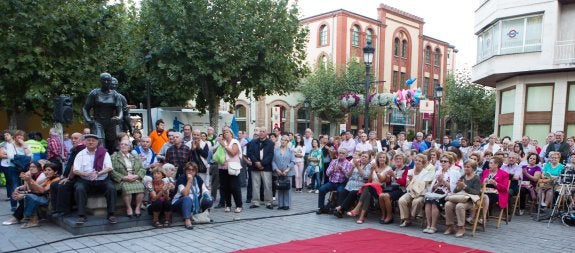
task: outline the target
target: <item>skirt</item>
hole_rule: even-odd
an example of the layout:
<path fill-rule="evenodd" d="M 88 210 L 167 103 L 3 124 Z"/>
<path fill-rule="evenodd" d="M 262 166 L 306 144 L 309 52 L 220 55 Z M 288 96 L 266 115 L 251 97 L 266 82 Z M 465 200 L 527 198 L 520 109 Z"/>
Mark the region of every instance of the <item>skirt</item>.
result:
<path fill-rule="evenodd" d="M 134 181 L 136 182 L 121 182 L 119 186 L 122 191 L 122 194 L 129 194 L 140 193 L 144 193 L 145 189 L 145 187 L 143 183 L 139 181 Z"/>

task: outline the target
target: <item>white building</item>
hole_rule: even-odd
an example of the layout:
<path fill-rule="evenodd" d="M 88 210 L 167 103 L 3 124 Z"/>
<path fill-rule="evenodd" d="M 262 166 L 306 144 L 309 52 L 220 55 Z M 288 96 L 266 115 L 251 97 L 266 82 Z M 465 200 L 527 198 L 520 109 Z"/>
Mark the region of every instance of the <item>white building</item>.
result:
<path fill-rule="evenodd" d="M 514 140 L 520 140 L 523 135 L 528 135 L 542 143 L 549 131 L 564 130 L 569 137 L 575 134 L 575 1 L 571 0 L 524 0 L 520 1 L 498 0 L 482 0 L 475 12 L 475 30 L 477 37 L 477 63 L 473 68 L 472 76 L 473 82 L 497 89 L 495 128 L 495 133 L 501 136 L 509 136 Z"/>

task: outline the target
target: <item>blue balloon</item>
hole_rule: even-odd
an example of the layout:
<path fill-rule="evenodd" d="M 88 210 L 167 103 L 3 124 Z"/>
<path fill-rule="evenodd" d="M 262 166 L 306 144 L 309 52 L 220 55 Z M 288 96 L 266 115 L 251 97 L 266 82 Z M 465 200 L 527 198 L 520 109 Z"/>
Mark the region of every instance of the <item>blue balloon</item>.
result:
<path fill-rule="evenodd" d="M 407 85 L 405 86 L 409 86 L 415 82 L 417 78 L 411 78 L 407 80 L 406 80 L 405 84 Z"/>

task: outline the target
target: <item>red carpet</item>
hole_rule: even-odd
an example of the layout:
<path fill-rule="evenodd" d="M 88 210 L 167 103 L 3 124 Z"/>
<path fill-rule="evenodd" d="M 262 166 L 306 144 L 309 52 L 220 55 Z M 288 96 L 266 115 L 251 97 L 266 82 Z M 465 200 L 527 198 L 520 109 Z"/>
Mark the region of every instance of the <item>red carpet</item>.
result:
<path fill-rule="evenodd" d="M 479 253 L 484 251 L 440 242 L 397 233 L 387 232 L 369 228 L 328 235 L 305 240 L 300 240 L 257 248 L 242 250 L 235 252 L 250 253 L 297 252 L 307 253 L 314 252 L 327 252 L 331 253 L 354 252 L 437 252 L 445 253 L 456 252 L 468 252 Z"/>

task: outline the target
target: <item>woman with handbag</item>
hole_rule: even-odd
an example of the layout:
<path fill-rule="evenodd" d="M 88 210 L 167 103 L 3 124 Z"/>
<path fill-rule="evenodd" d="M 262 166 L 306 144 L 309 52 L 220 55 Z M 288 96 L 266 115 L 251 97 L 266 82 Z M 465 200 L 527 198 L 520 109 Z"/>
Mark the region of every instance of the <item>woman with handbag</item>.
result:
<path fill-rule="evenodd" d="M 485 208 L 485 211 L 489 210 L 493 204 L 498 203 L 500 208 L 506 208 L 508 204 L 508 197 L 509 174 L 505 171 L 501 169 L 503 163 L 503 159 L 497 156 L 493 156 L 489 162 L 489 169 L 483 171 L 481 179 L 482 184 L 486 184 L 485 191 L 485 195 L 488 197 L 483 199 Z M 485 213 L 482 215 L 485 216 Z"/>
<path fill-rule="evenodd" d="M 459 168 L 455 167 L 454 163 L 456 155 L 448 152 L 440 156 L 441 169 L 436 172 L 434 180 L 432 181 L 430 191 L 425 194 L 425 213 L 427 221 L 427 228 L 422 231 L 426 233 L 434 234 L 437 230 L 436 226 L 440 214 L 440 210 L 444 207 L 445 201 L 445 196 L 449 193 L 454 191 L 457 185 L 457 182 L 460 177 Z"/>
<path fill-rule="evenodd" d="M 520 192 L 519 215 L 523 215 L 526 205 L 527 196 L 530 195 L 532 200 L 536 199 L 535 189 L 537 185 L 537 183 L 541 177 L 542 171 L 538 165 L 540 160 L 539 156 L 535 153 L 530 153 L 526 156 L 528 164 L 522 167 L 523 179 L 521 182 Z"/>
<path fill-rule="evenodd" d="M 380 224 L 388 224 L 393 223 L 392 201 L 397 201 L 404 194 L 406 190 L 407 178 L 409 167 L 407 167 L 405 163 L 406 158 L 403 153 L 399 152 L 393 156 L 394 168 L 385 172 L 385 186 L 382 193 L 379 196 L 379 206 L 381 210 Z"/>
<path fill-rule="evenodd" d="M 543 208 L 544 213 L 547 209 L 552 208 L 552 202 L 554 195 L 555 190 L 554 189 L 555 182 L 562 173 L 564 169 L 564 165 L 560 163 L 561 153 L 556 151 L 550 151 L 549 154 L 549 162 L 545 163 L 543 167 L 542 173 L 542 177 L 539 181 L 538 190 L 538 198 Z"/>
<path fill-rule="evenodd" d="M 28 146 L 24 141 L 25 132 L 21 130 L 15 131 L 13 137 L 9 131 L 4 131 L 4 141 L 5 139 L 4 149 L 5 153 L 1 154 L 2 162 L 1 160 L 2 171 L 5 173 L 7 194 L 10 197 L 16 188 L 20 186 L 21 182 L 19 176 L 20 172 L 15 163 L 14 164 L 14 159 L 18 156 L 26 156 L 30 157 L 30 161 L 33 155 L 33 154 Z M 11 211 L 14 212 L 17 207 L 17 201 L 13 199 L 10 200 Z"/>
<path fill-rule="evenodd" d="M 432 164 L 428 163 L 427 156 L 423 154 L 419 154 L 415 156 L 414 169 L 408 171 L 406 192 L 398 201 L 402 223 L 401 222 L 400 227 L 404 227 L 410 225 L 410 219 L 415 217 L 420 214 L 424 203 L 424 194 L 428 189 L 429 185 L 435 176 L 435 168 Z"/>
<path fill-rule="evenodd" d="M 352 170 L 345 174 L 348 179 L 345 187 L 343 191 L 339 193 L 337 198 L 340 205 L 335 208 L 334 216 L 342 219 L 344 211 L 348 210 L 354 202 L 355 203 L 358 199 L 358 192 L 366 180 L 371 181 L 370 175 L 371 165 L 371 152 L 367 151 L 361 153 L 361 158 L 355 161 L 354 161 Z M 361 203 L 357 203 L 359 204 L 349 214 L 353 213 L 355 217 L 355 215 L 361 206 Z M 363 220 L 362 219 L 357 221 L 362 224 Z"/>
<path fill-rule="evenodd" d="M 231 199 L 233 195 L 236 207 L 234 212 L 239 214 L 242 210 L 242 206 L 241 183 L 239 177 L 239 173 L 241 169 L 241 162 L 240 158 L 241 154 L 240 149 L 241 145 L 237 139 L 235 139 L 232 130 L 228 126 L 224 126 L 222 130 L 223 136 L 219 141 L 219 145 L 218 149 L 224 149 L 225 153 L 225 161 L 223 165 L 220 165 L 219 175 L 220 181 L 220 191 L 225 203 L 225 212 L 231 212 Z"/>
<path fill-rule="evenodd" d="M 445 206 L 446 222 L 447 228 L 444 234 L 447 235 L 455 233 L 454 222 L 455 216 L 457 220 L 457 232 L 454 237 L 463 237 L 465 233 L 466 211 L 473 208 L 473 199 L 478 200 L 481 193 L 481 185 L 480 178 L 474 173 L 477 166 L 475 161 L 470 159 L 464 163 L 464 174 L 460 177 L 453 195 L 447 197 Z"/>
<path fill-rule="evenodd" d="M 289 147 L 289 137 L 285 135 L 281 137 L 280 146 L 274 150 L 274 155 L 272 163 L 272 167 L 274 171 L 278 178 L 276 181 L 277 196 L 278 204 L 278 210 L 289 210 L 291 203 L 291 183 L 293 175 L 295 174 L 293 169 L 295 157 L 293 151 Z"/>
<path fill-rule="evenodd" d="M 114 153 L 111 157 L 112 165 L 113 169 L 111 173 L 112 179 L 116 184 L 119 189 L 121 189 L 122 195 L 126 209 L 126 214 L 130 219 L 134 217 L 139 218 L 141 215 L 141 208 L 143 200 L 145 188 L 143 181 L 146 172 L 139 157 L 131 153 L 131 142 L 127 139 L 120 141 L 120 151 Z M 132 198 L 135 197 L 135 207 L 132 209 Z"/>

